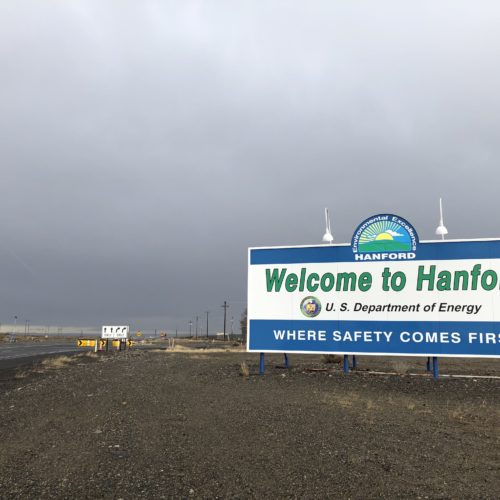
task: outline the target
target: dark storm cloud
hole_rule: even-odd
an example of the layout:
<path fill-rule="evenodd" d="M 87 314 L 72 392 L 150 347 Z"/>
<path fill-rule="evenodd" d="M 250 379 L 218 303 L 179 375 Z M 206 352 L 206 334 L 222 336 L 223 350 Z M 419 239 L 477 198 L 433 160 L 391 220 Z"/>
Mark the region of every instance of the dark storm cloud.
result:
<path fill-rule="evenodd" d="M 1 224 L 0 273 L 1 322 L 9 322 L 16 313 L 38 323 L 102 324 L 111 321 L 129 322 L 139 328 L 187 328 L 187 321 L 210 310 L 214 329 L 222 330 L 222 300 L 230 301 L 230 313 L 239 319 L 246 297 L 246 247 L 258 245 L 319 243 L 323 230 L 323 207 L 330 206 L 336 242 L 349 241 L 356 224 L 371 214 L 386 211 L 402 214 L 416 226 L 422 239 L 433 238 L 438 219 L 438 199 L 442 195 L 450 238 L 499 236 L 495 212 L 499 171 L 499 69 L 496 63 L 500 39 L 498 27 L 500 8 L 493 2 L 419 2 L 348 2 L 185 2 L 3 2 L 0 6 L 0 60 L 2 80 L 0 99 Z"/>

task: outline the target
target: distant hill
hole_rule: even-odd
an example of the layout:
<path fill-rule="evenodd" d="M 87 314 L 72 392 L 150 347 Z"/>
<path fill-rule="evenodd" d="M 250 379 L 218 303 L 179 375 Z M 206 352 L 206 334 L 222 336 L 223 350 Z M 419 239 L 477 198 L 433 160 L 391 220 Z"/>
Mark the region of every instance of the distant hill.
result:
<path fill-rule="evenodd" d="M 407 251 L 411 251 L 411 243 L 398 242 L 393 240 L 376 240 L 368 243 L 360 244 L 358 245 L 359 252 L 392 252 Z"/>

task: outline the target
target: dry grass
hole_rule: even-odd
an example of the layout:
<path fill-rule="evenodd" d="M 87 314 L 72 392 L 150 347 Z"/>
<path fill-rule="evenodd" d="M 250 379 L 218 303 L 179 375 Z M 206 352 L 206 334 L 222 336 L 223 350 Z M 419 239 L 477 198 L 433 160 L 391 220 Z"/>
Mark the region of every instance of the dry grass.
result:
<path fill-rule="evenodd" d="M 242 347 L 220 348 L 212 348 L 206 349 L 194 348 L 186 346 L 180 345 L 176 345 L 172 348 L 162 349 L 155 349 L 151 352 L 162 352 L 164 353 L 175 352 L 193 354 L 213 354 L 211 353 L 245 352 L 245 349 Z"/>
<path fill-rule="evenodd" d="M 93 352 L 86 352 L 71 356 L 63 355 L 44 359 L 40 364 L 36 364 L 30 370 L 20 370 L 15 373 L 15 379 L 24 379 L 28 377 L 32 374 L 44 374 L 51 370 L 57 370 L 76 363 L 84 358 L 90 358 L 98 361 L 101 360 L 99 355 Z"/>
<path fill-rule="evenodd" d="M 47 369 L 59 369 L 77 361 L 77 359 L 74 355 L 73 357 L 69 356 L 62 355 L 62 356 L 48 358 L 42 361 L 41 366 Z"/>
<path fill-rule="evenodd" d="M 451 419 L 463 423 L 468 423 L 473 424 L 474 420 L 473 412 L 469 408 L 462 406 L 458 406 L 450 410 L 448 410 L 448 414 Z"/>
<path fill-rule="evenodd" d="M 401 361 L 396 361 L 391 363 L 394 371 L 399 374 L 406 374 L 410 372 L 411 371 L 411 367 L 409 363 Z"/>
<path fill-rule="evenodd" d="M 88 351 L 79 354 L 75 357 L 80 358 L 86 358 L 97 359 L 101 359 L 101 357 L 96 353 L 92 351 Z"/>
<path fill-rule="evenodd" d="M 327 405 L 332 406 L 340 407 L 345 409 L 350 408 L 357 406 L 361 403 L 364 405 L 364 401 L 360 399 L 360 395 L 356 393 L 343 394 L 331 393 L 326 393 L 322 395 L 322 403 Z"/>
<path fill-rule="evenodd" d="M 432 410 L 428 408 L 420 402 L 406 396 L 400 396 L 396 398 L 389 396 L 380 395 L 375 399 L 365 392 L 360 393 L 354 392 L 341 394 L 328 392 L 321 395 L 321 400 L 323 404 L 342 408 L 347 410 L 352 409 L 358 411 L 364 411 L 370 414 L 377 414 L 391 408 L 398 412 L 406 411 L 420 415 L 432 414 Z M 466 412 L 461 409 L 449 410 L 450 417 L 454 419 L 463 420 Z"/>
<path fill-rule="evenodd" d="M 240 365 L 240 375 L 246 379 L 249 377 L 250 373 L 249 367 L 248 366 L 246 362 L 242 362 Z"/>
<path fill-rule="evenodd" d="M 204 360 L 209 359 L 209 356 L 205 354 L 197 354 L 189 353 L 190 357 L 190 359 L 195 359 Z"/>
<path fill-rule="evenodd" d="M 322 362 L 326 364 L 340 364 L 343 360 L 342 356 L 331 354 L 326 354 L 322 356 Z"/>

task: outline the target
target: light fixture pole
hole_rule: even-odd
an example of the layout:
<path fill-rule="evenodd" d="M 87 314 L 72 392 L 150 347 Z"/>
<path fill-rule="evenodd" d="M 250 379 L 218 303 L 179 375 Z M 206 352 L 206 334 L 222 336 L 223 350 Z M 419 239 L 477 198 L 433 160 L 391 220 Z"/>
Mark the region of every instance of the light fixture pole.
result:
<path fill-rule="evenodd" d="M 196 340 L 198 337 L 198 321 L 199 317 L 197 315 L 196 317 L 196 323 L 195 336 Z"/>
<path fill-rule="evenodd" d="M 439 199 L 440 213 L 440 221 L 438 226 L 436 229 L 435 233 L 437 236 L 441 236 L 442 240 L 444 240 L 445 235 L 449 234 L 447 229 L 444 225 L 443 216 L 442 202 L 442 198 Z"/>
<path fill-rule="evenodd" d="M 331 232 L 331 226 L 329 212 L 328 208 L 325 208 L 325 223 L 326 227 L 325 232 L 322 239 L 324 243 L 332 244 L 334 240 L 334 238 Z"/>
<path fill-rule="evenodd" d="M 209 311 L 206 311 L 206 336 L 208 340 L 209 335 L 208 324 L 208 319 Z"/>

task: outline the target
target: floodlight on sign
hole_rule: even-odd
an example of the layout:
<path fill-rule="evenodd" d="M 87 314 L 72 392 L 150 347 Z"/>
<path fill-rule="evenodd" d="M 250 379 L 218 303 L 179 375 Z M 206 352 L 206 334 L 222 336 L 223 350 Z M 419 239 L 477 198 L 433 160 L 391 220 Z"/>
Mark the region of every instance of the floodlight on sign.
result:
<path fill-rule="evenodd" d="M 325 233 L 323 236 L 322 241 L 325 243 L 331 244 L 334 240 L 334 238 L 331 232 L 331 230 L 329 212 L 328 208 L 325 208 L 325 220 L 326 228 Z"/>
<path fill-rule="evenodd" d="M 443 216 L 442 201 L 441 197 L 439 201 L 440 203 L 440 221 L 439 225 L 436 229 L 435 235 L 440 236 L 441 236 L 444 241 L 444 236 L 448 234 L 448 230 L 447 229 L 444 225 Z"/>

